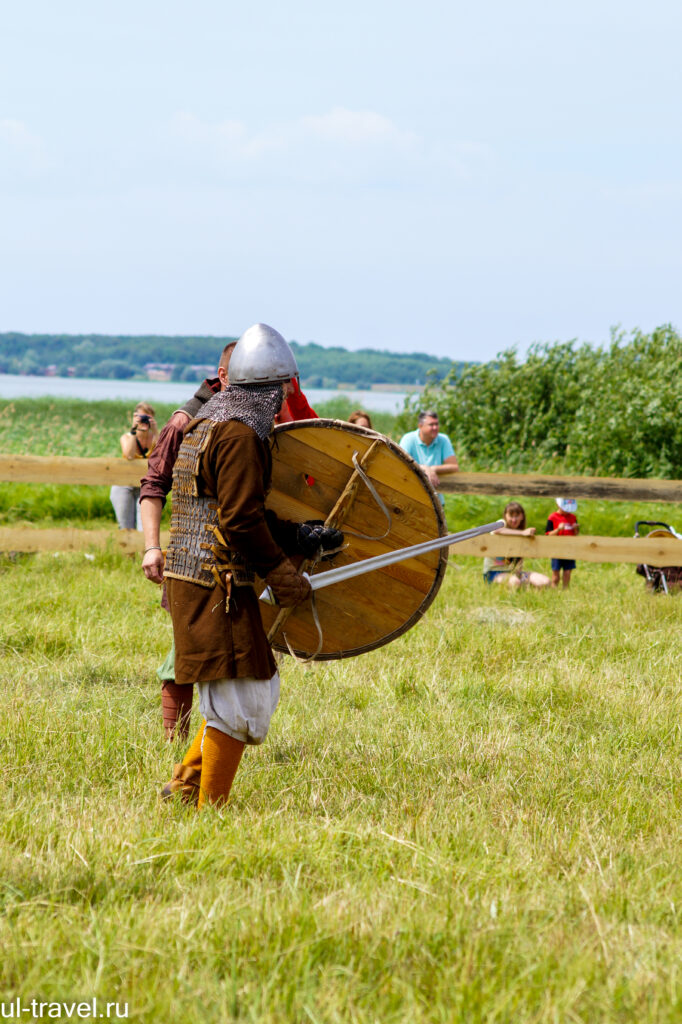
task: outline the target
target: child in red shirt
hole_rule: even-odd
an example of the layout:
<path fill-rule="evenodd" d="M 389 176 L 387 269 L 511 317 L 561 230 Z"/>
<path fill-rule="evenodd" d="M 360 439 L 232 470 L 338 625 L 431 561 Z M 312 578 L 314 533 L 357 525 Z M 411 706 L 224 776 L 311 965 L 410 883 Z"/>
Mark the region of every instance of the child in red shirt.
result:
<path fill-rule="evenodd" d="M 579 534 L 579 525 L 575 513 L 577 509 L 577 500 L 568 498 L 556 498 L 558 509 L 549 516 L 546 527 L 546 535 L 555 536 L 570 536 Z M 563 571 L 563 589 L 567 589 L 570 583 L 571 573 L 576 566 L 575 560 L 552 558 L 551 563 L 552 574 L 551 587 L 557 588 Z"/>

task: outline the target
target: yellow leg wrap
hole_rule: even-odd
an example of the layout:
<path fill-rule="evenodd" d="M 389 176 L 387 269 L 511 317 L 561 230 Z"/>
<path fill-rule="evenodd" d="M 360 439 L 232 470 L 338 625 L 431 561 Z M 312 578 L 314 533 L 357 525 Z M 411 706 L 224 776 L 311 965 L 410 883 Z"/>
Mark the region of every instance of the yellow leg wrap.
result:
<path fill-rule="evenodd" d="M 198 805 L 200 809 L 206 803 L 220 805 L 226 803 L 242 756 L 245 744 L 212 727 L 207 727 L 204 738 L 199 800 Z"/>

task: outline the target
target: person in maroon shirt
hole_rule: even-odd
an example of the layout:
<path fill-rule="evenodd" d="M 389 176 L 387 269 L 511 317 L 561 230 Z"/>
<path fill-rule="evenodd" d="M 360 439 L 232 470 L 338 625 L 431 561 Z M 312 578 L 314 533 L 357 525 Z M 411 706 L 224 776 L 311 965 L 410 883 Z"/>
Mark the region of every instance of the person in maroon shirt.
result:
<path fill-rule="evenodd" d="M 185 429 L 204 404 L 227 383 L 227 369 L 235 341 L 225 346 L 220 358 L 217 377 L 204 380 L 191 399 L 180 409 L 175 411 L 161 432 L 157 444 L 148 461 L 148 470 L 140 485 L 140 509 L 145 548 L 142 565 L 146 577 L 154 583 L 163 584 L 164 555 L 160 543 L 160 525 L 166 498 L 172 488 L 172 473 Z M 162 684 L 162 712 L 166 737 L 171 740 L 177 736 L 183 740 L 187 738 L 193 698 L 192 688 L 175 685 L 174 664 L 174 645 L 157 671 Z M 162 595 L 162 606 L 169 610 L 164 587 Z"/>
<path fill-rule="evenodd" d="M 148 462 L 148 470 L 140 485 L 140 508 L 145 548 L 142 565 L 145 576 L 154 583 L 163 584 L 164 555 L 160 543 L 160 525 L 166 498 L 172 488 L 173 469 L 186 428 L 205 403 L 228 384 L 229 361 L 236 342 L 230 342 L 222 350 L 216 378 L 204 380 L 191 399 L 180 409 L 175 411 L 163 429 Z M 193 687 L 175 683 L 175 651 L 174 644 L 157 672 L 162 684 L 162 709 L 164 729 L 169 740 L 176 738 L 187 739 L 193 699 Z M 292 380 L 293 390 L 286 400 L 278 417 L 278 421 L 286 422 L 318 417 L 296 382 Z M 164 589 L 162 596 L 162 606 L 169 610 Z"/>

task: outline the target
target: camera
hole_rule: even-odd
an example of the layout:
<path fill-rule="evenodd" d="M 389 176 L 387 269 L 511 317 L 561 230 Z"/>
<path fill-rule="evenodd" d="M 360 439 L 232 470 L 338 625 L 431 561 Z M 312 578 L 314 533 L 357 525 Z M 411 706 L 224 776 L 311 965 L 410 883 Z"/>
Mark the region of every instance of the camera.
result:
<path fill-rule="evenodd" d="M 139 423 L 149 425 L 151 421 L 150 416 L 145 414 L 139 414 L 138 419 Z"/>

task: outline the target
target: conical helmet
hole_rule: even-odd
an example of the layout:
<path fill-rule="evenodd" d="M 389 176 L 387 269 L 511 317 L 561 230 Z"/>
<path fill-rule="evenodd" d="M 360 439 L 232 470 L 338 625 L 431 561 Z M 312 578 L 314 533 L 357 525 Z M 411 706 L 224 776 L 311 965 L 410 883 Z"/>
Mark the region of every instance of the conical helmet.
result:
<path fill-rule="evenodd" d="M 285 382 L 298 375 L 298 368 L 292 350 L 280 333 L 266 324 L 257 323 L 246 330 L 239 339 L 232 353 L 229 366 L 229 381 L 231 385 L 248 385 Z"/>

